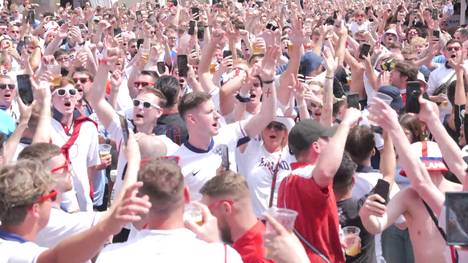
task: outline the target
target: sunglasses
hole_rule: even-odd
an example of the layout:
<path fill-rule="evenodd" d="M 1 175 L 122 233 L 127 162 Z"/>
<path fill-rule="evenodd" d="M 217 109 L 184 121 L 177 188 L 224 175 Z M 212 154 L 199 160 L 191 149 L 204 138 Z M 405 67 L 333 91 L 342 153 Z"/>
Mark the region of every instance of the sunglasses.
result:
<path fill-rule="evenodd" d="M 281 131 L 286 129 L 286 128 L 282 123 L 276 122 L 272 122 L 268 124 L 266 128 L 269 129 L 273 129 L 277 131 Z"/>
<path fill-rule="evenodd" d="M 4 90 L 8 88 L 8 89 L 12 90 L 15 89 L 15 85 L 13 84 L 0 84 L 0 90 Z"/>
<path fill-rule="evenodd" d="M 89 78 L 73 78 L 73 81 L 76 83 L 83 83 L 83 84 L 88 82 L 89 80 Z"/>
<path fill-rule="evenodd" d="M 156 83 L 150 82 L 140 82 L 136 81 L 138 82 L 134 82 L 135 87 L 139 87 L 140 86 L 145 87 L 154 85 Z"/>
<path fill-rule="evenodd" d="M 50 170 L 50 173 L 53 174 L 61 170 L 63 170 L 62 173 L 67 172 L 71 171 L 70 170 L 70 163 L 68 161 L 64 161 L 66 162 L 62 165 L 58 167 L 54 168 Z"/>
<path fill-rule="evenodd" d="M 70 96 L 74 96 L 79 92 L 74 88 L 60 88 L 56 89 L 53 93 L 53 94 L 57 94 L 59 96 L 64 96 L 68 93 Z"/>
<path fill-rule="evenodd" d="M 51 191 L 47 194 L 46 195 L 42 195 L 36 203 L 42 203 L 48 201 L 46 200 L 56 201 L 56 200 L 58 193 L 57 191 L 53 190 Z"/>
<path fill-rule="evenodd" d="M 142 100 L 135 99 L 133 100 L 133 104 L 136 108 L 137 106 L 138 108 L 141 103 L 145 109 L 149 109 L 149 108 L 153 107 L 157 109 L 160 109 L 160 107 L 156 105 L 149 102 L 142 101 Z"/>
<path fill-rule="evenodd" d="M 459 51 L 460 49 L 460 47 L 447 47 L 447 51 Z"/>

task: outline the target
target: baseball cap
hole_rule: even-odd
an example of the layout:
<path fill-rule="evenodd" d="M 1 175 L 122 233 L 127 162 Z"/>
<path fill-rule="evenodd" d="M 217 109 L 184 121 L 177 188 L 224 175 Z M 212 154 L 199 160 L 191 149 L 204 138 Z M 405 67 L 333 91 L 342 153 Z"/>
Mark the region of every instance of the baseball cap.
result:
<path fill-rule="evenodd" d="M 288 132 L 291 131 L 291 130 L 294 125 L 294 121 L 291 117 L 281 116 L 275 116 L 273 120 L 271 121 L 277 122 L 282 124 L 286 127 Z"/>
<path fill-rule="evenodd" d="M 427 172 L 445 172 L 449 171 L 443 160 L 442 154 L 438 145 L 438 144 L 432 141 L 424 141 L 420 142 L 416 142 L 411 144 L 410 148 L 411 154 L 419 157 L 423 163 L 426 168 Z M 405 172 L 401 169 L 400 175 L 406 176 Z"/>
<path fill-rule="evenodd" d="M 302 57 L 300 63 L 299 70 L 299 74 L 301 74 L 304 76 L 308 76 L 312 72 L 315 70 L 322 64 L 323 60 L 322 58 L 313 52 L 306 52 Z"/>
<path fill-rule="evenodd" d="M 296 123 L 294 127 L 290 130 L 288 138 L 289 147 L 290 151 L 294 154 L 298 153 L 309 148 L 310 145 L 317 140 L 322 137 L 332 137 L 336 130 L 336 127 L 326 127 L 322 125 L 318 122 L 314 120 L 310 119 L 306 119 Z"/>
<path fill-rule="evenodd" d="M 377 91 L 383 93 L 392 97 L 392 101 L 390 104 L 390 105 L 395 111 L 399 112 L 404 108 L 404 104 L 402 98 L 400 94 L 400 90 L 396 87 L 391 85 L 387 85 L 383 86 Z"/>

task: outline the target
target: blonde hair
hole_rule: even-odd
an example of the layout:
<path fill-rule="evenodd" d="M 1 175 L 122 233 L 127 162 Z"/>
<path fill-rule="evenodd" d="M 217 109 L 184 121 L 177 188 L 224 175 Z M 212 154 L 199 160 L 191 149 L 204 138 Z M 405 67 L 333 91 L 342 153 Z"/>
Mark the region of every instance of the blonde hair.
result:
<path fill-rule="evenodd" d="M 423 38 L 418 36 L 413 38 L 412 39 L 410 43 L 411 46 L 422 45 L 426 45 L 427 41 Z"/>
<path fill-rule="evenodd" d="M 8 165 L 0 169 L 0 220 L 3 225 L 14 225 L 21 224 L 24 220 L 26 216 L 28 208 L 36 202 L 44 194 L 48 191 L 52 181 L 51 177 L 44 169 L 40 162 L 32 160 L 20 160 L 14 165 Z"/>

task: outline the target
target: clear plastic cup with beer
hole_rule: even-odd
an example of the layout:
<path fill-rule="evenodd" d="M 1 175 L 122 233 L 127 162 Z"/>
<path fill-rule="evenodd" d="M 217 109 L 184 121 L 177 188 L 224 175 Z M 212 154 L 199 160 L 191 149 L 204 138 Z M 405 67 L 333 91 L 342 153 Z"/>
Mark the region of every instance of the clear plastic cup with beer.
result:
<path fill-rule="evenodd" d="M 61 74 L 61 66 L 57 64 L 50 64 L 48 65 L 47 66 L 47 70 L 51 76 L 51 85 L 55 87 L 58 86 L 60 86 L 61 82 L 62 75 Z"/>
<path fill-rule="evenodd" d="M 360 228 L 353 226 L 347 226 L 342 229 L 343 233 L 343 239 L 345 246 L 345 254 L 348 256 L 353 256 L 351 257 L 357 256 L 360 252 L 361 254 L 361 240 L 359 236 L 360 232 Z"/>
<path fill-rule="evenodd" d="M 101 158 L 107 157 L 106 156 L 111 154 L 111 150 L 112 146 L 109 144 L 100 144 L 99 147 L 99 154 Z"/>
<path fill-rule="evenodd" d="M 199 225 L 202 225 L 203 223 L 203 218 L 202 211 L 200 207 L 193 204 L 194 203 L 190 203 L 186 205 L 184 209 L 184 221 L 190 221 L 195 223 Z"/>

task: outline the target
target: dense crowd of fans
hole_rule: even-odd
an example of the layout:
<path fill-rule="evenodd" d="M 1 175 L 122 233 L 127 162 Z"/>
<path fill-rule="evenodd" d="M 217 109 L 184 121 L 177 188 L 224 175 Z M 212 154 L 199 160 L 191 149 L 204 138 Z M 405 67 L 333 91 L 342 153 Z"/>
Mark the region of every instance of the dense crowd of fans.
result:
<path fill-rule="evenodd" d="M 466 136 L 468 128 L 468 28 L 465 15 L 466 1 L 334 0 L 238 0 L 138 2 L 127 5 L 110 1 L 63 1 L 52 10 L 28 0 L 3 2 L 0 21 L 0 263 L 7 262 L 298 262 L 467 262 L 468 256 L 468 155 Z"/>

